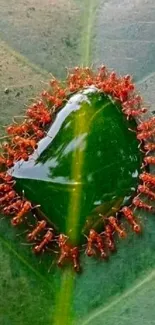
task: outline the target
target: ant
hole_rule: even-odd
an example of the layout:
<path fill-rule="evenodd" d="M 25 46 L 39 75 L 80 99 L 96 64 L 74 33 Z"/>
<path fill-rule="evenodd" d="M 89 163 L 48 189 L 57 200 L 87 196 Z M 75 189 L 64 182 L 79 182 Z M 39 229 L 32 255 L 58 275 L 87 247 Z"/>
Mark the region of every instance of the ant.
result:
<path fill-rule="evenodd" d="M 122 212 L 124 216 L 130 224 L 131 225 L 134 232 L 139 233 L 141 232 L 141 228 L 134 219 L 134 216 L 132 211 L 129 207 L 125 206 L 119 211 Z"/>
<path fill-rule="evenodd" d="M 97 249 L 100 251 L 101 255 L 101 257 L 105 259 L 107 258 L 107 254 L 105 252 L 103 242 L 101 235 L 97 233 L 94 229 L 91 229 L 89 233 L 89 235 L 87 239 L 88 241 L 86 251 L 87 256 L 91 256 L 96 255 L 95 251 L 92 247 L 93 244 L 96 244 Z"/>
<path fill-rule="evenodd" d="M 26 148 L 31 147 L 34 151 L 38 146 L 35 140 L 31 139 L 26 139 L 22 137 L 18 136 L 15 136 L 12 141 L 16 144 L 14 145 L 16 145 L 23 149 L 24 148 Z"/>
<path fill-rule="evenodd" d="M 155 130 L 151 130 L 151 131 L 144 132 L 146 131 L 138 133 L 137 135 L 137 139 L 140 141 L 147 140 L 147 139 L 152 137 L 154 135 L 155 131 Z"/>
<path fill-rule="evenodd" d="M 110 223 L 113 227 L 114 229 L 118 234 L 120 238 L 124 238 L 126 237 L 126 233 L 118 224 L 117 218 L 116 218 L 112 216 L 111 215 L 108 219 Z"/>
<path fill-rule="evenodd" d="M 130 109 L 124 109 L 123 111 L 126 116 L 127 114 L 127 119 L 129 119 L 131 117 L 136 117 L 142 114 L 142 113 L 146 113 L 147 111 L 147 109 L 145 108 L 135 110 L 128 108 Z"/>
<path fill-rule="evenodd" d="M 10 191 L 4 195 L 4 196 L 0 198 L 0 204 L 3 204 L 10 201 L 16 197 L 16 192 L 13 190 Z"/>
<path fill-rule="evenodd" d="M 96 78 L 97 81 L 102 81 L 106 76 L 107 78 L 107 69 L 105 65 L 103 65 L 97 70 L 99 70 Z"/>
<path fill-rule="evenodd" d="M 6 207 L 3 208 L 3 213 L 7 215 L 11 215 L 12 214 L 18 213 L 21 208 L 22 208 L 23 204 L 23 200 L 19 199 L 18 200 L 12 203 Z"/>
<path fill-rule="evenodd" d="M 13 180 L 12 176 L 4 172 L 0 172 L 0 180 L 4 181 L 5 183 L 9 183 L 13 181 Z"/>
<path fill-rule="evenodd" d="M 7 161 L 6 158 L 5 158 L 2 156 L 0 156 L 0 165 L 7 165 Z"/>
<path fill-rule="evenodd" d="M 12 190 L 12 186 L 15 184 L 11 184 L 9 183 L 10 184 L 5 183 L 1 183 L 3 184 L 0 184 L 0 193 L 8 192 Z"/>
<path fill-rule="evenodd" d="M 153 125 L 154 127 L 155 121 L 155 117 L 152 117 L 152 118 L 146 121 L 142 122 L 137 126 L 137 130 L 140 131 L 148 131 Z"/>
<path fill-rule="evenodd" d="M 138 187 L 138 191 L 143 194 L 145 194 L 149 196 L 151 200 L 155 200 L 155 193 L 150 190 L 145 184 L 144 182 L 144 185 L 139 185 Z"/>
<path fill-rule="evenodd" d="M 6 128 L 7 133 L 10 135 L 19 135 L 19 136 L 27 134 L 28 136 L 28 132 L 34 132 L 35 134 L 34 136 L 38 139 L 40 139 L 44 137 L 45 133 L 44 131 L 39 128 L 39 126 L 35 125 L 33 121 L 28 121 L 30 122 L 24 123 L 21 125 L 12 125 Z"/>
<path fill-rule="evenodd" d="M 27 236 L 27 240 L 29 241 L 32 241 L 36 239 L 37 235 L 43 230 L 44 230 L 47 224 L 45 220 L 40 220 L 42 221 L 39 221 L 37 225 L 33 230 L 34 231 L 30 232 Z"/>
<path fill-rule="evenodd" d="M 63 89 L 59 89 L 57 93 L 57 96 L 52 96 L 46 91 L 43 92 L 42 95 L 48 102 L 52 103 L 52 105 L 56 107 L 56 108 L 61 107 L 63 103 L 63 99 L 65 96 L 66 95 L 64 90 Z M 57 97 L 59 96 L 62 98 Z"/>
<path fill-rule="evenodd" d="M 48 124 L 50 123 L 52 119 L 51 116 L 50 112 L 48 111 L 42 102 L 39 102 L 37 106 L 37 104 L 27 109 L 27 113 L 28 117 L 32 118 L 33 119 L 40 124 L 44 124 L 42 125 Z"/>
<path fill-rule="evenodd" d="M 27 152 L 23 151 L 23 149 L 22 147 L 19 151 L 17 150 L 12 149 L 8 143 L 7 143 L 3 146 L 5 151 L 7 151 L 7 153 L 9 156 L 8 162 L 9 160 L 11 165 L 11 161 L 13 165 L 15 160 L 16 161 L 23 159 L 25 161 L 27 161 L 29 158 L 29 156 Z"/>
<path fill-rule="evenodd" d="M 145 203 L 137 197 L 135 197 L 132 202 L 137 208 L 141 208 L 145 209 L 149 211 L 152 211 L 153 209 L 153 207 Z"/>
<path fill-rule="evenodd" d="M 105 231 L 103 232 L 106 238 L 106 243 L 110 251 L 115 251 L 116 247 L 115 249 L 115 246 L 113 238 L 114 229 L 112 225 L 111 224 L 107 224 L 105 227 Z"/>
<path fill-rule="evenodd" d="M 23 216 L 27 213 L 32 209 L 32 206 L 30 201 L 26 201 L 24 202 L 23 200 L 23 205 L 20 210 L 15 217 L 12 218 L 11 223 L 14 226 L 16 226 L 20 224 L 23 220 Z"/>
<path fill-rule="evenodd" d="M 125 111 L 127 109 L 134 109 L 136 108 L 138 110 L 142 101 L 142 100 L 141 96 L 138 95 L 134 97 L 135 98 L 130 99 L 127 101 L 123 103 L 123 107 L 122 111 Z"/>
<path fill-rule="evenodd" d="M 155 176 L 145 172 L 141 174 L 140 174 L 139 178 L 144 182 L 147 183 L 151 183 L 149 184 L 155 185 Z"/>
<path fill-rule="evenodd" d="M 63 261 L 66 259 L 71 258 L 71 259 L 73 262 L 73 266 L 75 271 L 78 272 L 80 271 L 79 258 L 79 251 L 78 247 L 72 247 L 68 244 L 66 243 L 68 238 L 68 237 L 63 234 L 60 234 L 58 240 L 58 245 L 60 249 L 60 256 L 57 263 L 59 267 L 62 267 Z"/>
<path fill-rule="evenodd" d="M 42 241 L 37 245 L 33 248 L 34 253 L 38 253 L 37 254 L 44 250 L 47 245 L 51 242 L 54 236 L 53 232 L 49 230 L 48 230 L 44 236 Z M 35 238 L 35 235 L 34 236 Z"/>
<path fill-rule="evenodd" d="M 144 145 L 144 150 L 148 151 L 145 153 L 148 154 L 150 152 L 155 150 L 155 143 L 149 143 L 151 142 L 147 143 Z"/>
<path fill-rule="evenodd" d="M 25 123 L 24 123 L 20 125 L 11 125 L 6 128 L 6 132 L 10 135 L 14 135 L 16 134 L 21 135 L 27 133 L 29 129 L 28 125 Z"/>
<path fill-rule="evenodd" d="M 142 168 L 144 168 L 146 165 L 151 164 L 155 164 L 155 157 L 151 156 L 148 156 L 144 158 L 144 164 L 142 164 Z"/>

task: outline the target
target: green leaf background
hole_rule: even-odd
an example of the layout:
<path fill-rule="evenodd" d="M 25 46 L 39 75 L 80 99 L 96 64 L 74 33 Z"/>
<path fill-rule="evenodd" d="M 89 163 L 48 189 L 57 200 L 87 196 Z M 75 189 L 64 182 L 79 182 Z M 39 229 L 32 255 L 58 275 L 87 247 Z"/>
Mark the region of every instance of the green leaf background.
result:
<path fill-rule="evenodd" d="M 1 135 L 4 131 L 3 126 L 11 122 L 12 116 L 24 113 L 23 107 L 36 97 L 40 90 L 46 87 L 46 83 L 50 77 L 49 72 L 62 79 L 65 77 L 65 68 L 81 64 L 88 65 L 93 64 L 95 68 L 102 63 L 122 74 L 129 73 L 133 75 L 139 89 L 154 111 L 155 71 L 155 5 L 154 0 L 58 0 L 36 0 L 30 1 L 0 0 L 0 78 L 1 82 L 0 91 L 1 96 L 0 107 L 0 113 Z M 22 325 L 37 324 L 68 325 L 79 324 L 83 325 L 142 324 L 155 324 L 155 216 L 141 213 L 140 218 L 145 230 L 139 238 L 129 231 L 129 236 L 123 241 L 117 243 L 118 251 L 107 264 L 96 260 L 82 257 L 83 273 L 79 276 L 67 269 L 62 271 L 52 265 L 52 257 L 48 256 L 35 257 L 28 246 L 23 245 L 24 241 L 24 236 L 10 226 L 9 220 L 2 218 L 0 222 L 0 325 Z M 5 88 L 9 88 L 6 94 Z"/>

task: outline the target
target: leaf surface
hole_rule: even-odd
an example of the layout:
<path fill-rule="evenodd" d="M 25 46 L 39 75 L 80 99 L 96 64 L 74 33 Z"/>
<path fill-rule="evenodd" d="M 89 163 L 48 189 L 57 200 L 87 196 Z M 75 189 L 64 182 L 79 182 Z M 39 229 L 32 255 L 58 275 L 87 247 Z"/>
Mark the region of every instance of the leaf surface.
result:
<path fill-rule="evenodd" d="M 53 73 L 56 77 L 64 78 L 66 66 L 93 63 L 96 67 L 103 62 L 120 73 L 129 73 L 133 75 L 146 98 L 150 102 L 154 103 L 154 73 L 155 31 L 154 26 L 155 8 L 153 0 L 123 0 L 96 1 L 90 0 L 46 1 L 29 1 L 21 3 L 14 0 L 5 1 L 1 0 L 0 25 L 2 44 L 0 54 L 3 59 L 1 70 L 1 125 L 7 124 L 13 115 L 23 114 L 23 108 L 28 98 L 35 97 L 41 87 L 39 82 L 46 79 L 45 70 Z M 144 231 L 140 238 L 129 232 L 129 236 L 123 241 L 117 242 L 118 252 L 106 263 L 100 261 L 82 257 L 83 273 L 79 276 L 75 275 L 69 268 L 63 271 L 57 269 L 51 256 L 35 257 L 29 248 L 24 244 L 24 235 L 19 236 L 20 231 L 11 228 L 9 220 L 1 219 L 0 236 L 0 271 L 1 275 L 0 320 L 2 325 L 12 325 L 21 324 L 26 325 L 35 323 L 39 325 L 48 324 L 58 325 L 85 324 L 132 324 L 155 324 L 155 313 L 153 308 L 155 283 L 154 277 L 155 257 L 154 253 L 155 241 L 155 225 L 154 216 L 144 214 L 140 216 Z M 6 86 L 11 90 L 9 94 L 3 93 Z M 5 56 L 2 51 L 5 47 Z M 19 89 L 20 95 L 16 95 Z M 25 230 L 23 226 L 21 233 Z"/>

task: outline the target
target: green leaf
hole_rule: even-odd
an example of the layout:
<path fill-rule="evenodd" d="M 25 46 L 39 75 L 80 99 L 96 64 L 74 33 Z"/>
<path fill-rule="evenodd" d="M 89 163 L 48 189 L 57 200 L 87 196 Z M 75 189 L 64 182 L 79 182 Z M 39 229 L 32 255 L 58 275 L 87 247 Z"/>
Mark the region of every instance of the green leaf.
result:
<path fill-rule="evenodd" d="M 59 232 L 67 234 L 77 246 L 79 241 L 84 239 L 84 234 L 88 235 L 89 229 L 100 225 L 101 229 L 103 228 L 103 221 L 99 214 L 100 213 L 105 216 L 112 214 L 114 207 L 118 210 L 122 204 L 126 204 L 134 193 L 138 184 L 138 176 L 140 172 L 141 160 L 141 155 L 135 133 L 130 131 L 135 125 L 135 123 L 127 121 L 120 107 L 112 101 L 110 97 L 101 94 L 93 88 L 91 88 L 71 96 L 67 104 L 60 111 L 57 115 L 48 132 L 46 138 L 40 141 L 37 151 L 31 157 L 28 162 L 18 162 L 12 169 L 11 173 L 15 178 L 17 191 L 21 193 L 24 189 L 25 196 L 31 201 L 41 205 L 41 210 L 55 225 Z"/>
<path fill-rule="evenodd" d="M 49 1 L 39 2 L 40 1 L 18 3 L 14 0 L 7 1 L 1 0 L 0 25 L 1 37 L 14 51 L 2 42 L 0 51 L 2 60 L 1 75 L 1 125 L 7 124 L 13 115 L 23 114 L 24 105 L 30 97 L 35 97 L 41 87 L 38 81 L 46 79 L 44 69 L 61 78 L 65 76 L 65 67 L 81 64 L 93 64 L 97 66 L 103 62 L 118 72 L 133 74 L 148 101 L 154 102 L 154 53 L 155 49 L 154 20 L 155 11 L 153 0 L 146 1 L 142 0 L 122 1 L 118 0 L 104 1 L 84 0 Z M 1 266 L 0 313 L 0 320 L 2 325 L 57 324 L 69 325 L 74 324 L 125 324 L 145 323 L 154 324 L 155 315 L 154 304 L 155 276 L 154 272 L 155 262 L 154 249 L 155 245 L 154 216 L 144 214 L 139 217 L 144 228 L 143 234 L 139 238 L 130 232 L 126 240 L 117 242 L 118 252 L 110 258 L 109 262 L 105 263 L 98 260 L 82 257 L 83 273 L 79 275 L 74 274 L 70 269 L 60 270 L 55 266 L 51 256 L 35 257 L 28 246 L 24 245 L 24 235 L 18 236 L 25 230 L 24 226 L 21 230 L 13 229 L 6 218 L 1 220 L 0 235 L 0 262 Z M 10 94 L 5 94 L 4 90 L 7 85 L 10 90 Z"/>

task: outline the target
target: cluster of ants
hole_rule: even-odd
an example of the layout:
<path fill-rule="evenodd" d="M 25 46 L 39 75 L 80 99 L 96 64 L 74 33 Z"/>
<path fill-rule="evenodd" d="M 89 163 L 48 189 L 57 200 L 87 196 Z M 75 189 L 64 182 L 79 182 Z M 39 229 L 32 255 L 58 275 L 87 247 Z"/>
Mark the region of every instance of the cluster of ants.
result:
<path fill-rule="evenodd" d="M 47 133 L 47 131 L 57 111 L 63 106 L 71 94 L 93 85 L 101 92 L 110 96 L 121 104 L 122 110 L 127 119 L 137 118 L 140 123 L 137 127 L 136 136 L 145 155 L 142 168 L 149 164 L 155 164 L 155 157 L 147 155 L 155 150 L 155 143 L 149 142 L 155 134 L 155 116 L 143 122 L 140 121 L 141 114 L 146 113 L 147 109 L 142 106 L 142 100 L 141 96 L 135 94 L 135 87 L 132 82 L 132 78 L 128 75 L 122 77 L 118 77 L 115 72 L 108 72 L 105 66 L 100 66 L 98 73 L 94 73 L 90 67 L 82 68 L 76 67 L 71 71 L 69 71 L 64 85 L 55 79 L 51 80 L 49 91 L 43 91 L 40 100 L 27 109 L 24 122 L 20 124 L 16 123 L 6 127 L 8 141 L 1 144 L 1 150 L 0 163 L 2 171 L 0 173 L 0 203 L 1 211 L 6 215 L 11 215 L 11 222 L 13 226 L 17 226 L 23 222 L 26 214 L 34 208 L 31 202 L 18 195 L 14 189 L 15 182 L 13 177 L 6 171 L 18 161 L 22 160 L 27 161 L 37 147 L 39 142 Z M 80 252 L 79 248 L 71 245 L 68 237 L 64 234 L 55 235 L 54 230 L 50 228 L 45 220 L 39 220 L 33 230 L 27 234 L 27 240 L 30 242 L 35 242 L 33 249 L 34 253 L 41 253 L 47 248 L 49 244 L 55 241 L 59 248 L 60 254 L 58 261 L 58 266 L 62 266 L 65 260 L 70 260 L 73 264 L 74 270 L 79 272 L 80 268 L 79 256 Z M 87 239 L 85 252 L 87 256 L 94 256 L 98 252 L 103 259 L 108 259 L 107 249 L 112 252 L 116 249 L 114 241 L 114 234 L 117 233 L 121 239 L 126 237 L 126 232 L 122 227 L 117 216 L 111 216 L 106 219 L 102 216 L 98 216 L 107 221 L 104 227 L 104 231 L 100 233 L 93 229 L 90 229 Z M 119 214 L 126 218 L 133 230 L 137 234 L 141 232 L 141 226 L 137 223 L 133 213 L 133 208 L 142 208 L 152 212 L 153 207 L 142 200 L 139 195 L 145 195 L 151 200 L 155 200 L 155 193 L 152 188 L 155 186 L 155 176 L 144 171 L 139 177 L 143 183 L 138 186 L 137 195 L 132 201 L 131 207 L 123 206 L 119 212 Z"/>

